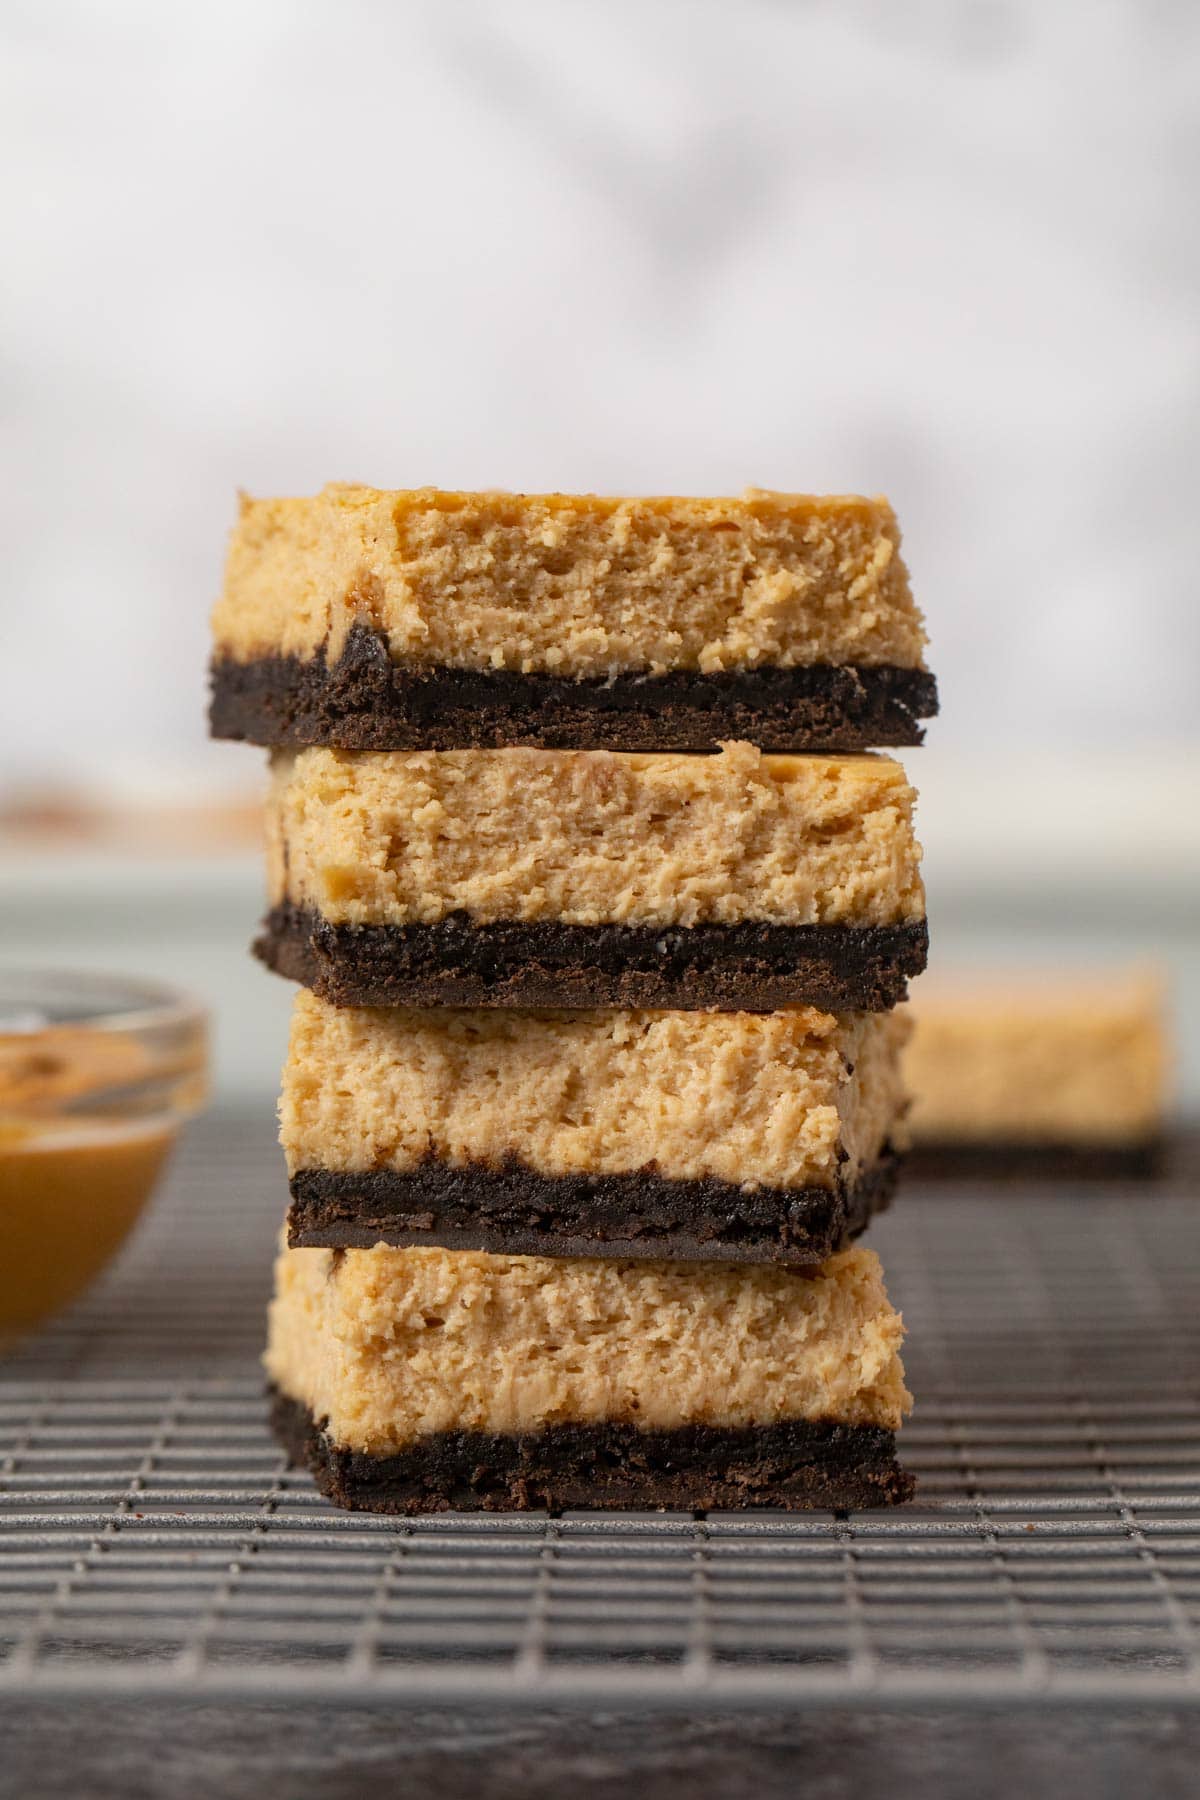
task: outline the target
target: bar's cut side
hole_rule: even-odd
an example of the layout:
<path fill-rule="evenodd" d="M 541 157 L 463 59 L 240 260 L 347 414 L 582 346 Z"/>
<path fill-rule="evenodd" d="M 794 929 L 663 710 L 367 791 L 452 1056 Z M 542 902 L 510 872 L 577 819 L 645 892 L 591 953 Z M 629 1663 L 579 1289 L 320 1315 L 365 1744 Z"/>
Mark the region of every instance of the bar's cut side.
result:
<path fill-rule="evenodd" d="M 911 787 L 901 766 L 887 757 L 772 757 L 739 742 L 710 757 L 532 750 L 355 754 L 322 749 L 276 755 L 267 815 L 269 915 L 257 951 L 269 965 L 340 1005 L 719 1008 L 765 1011 L 803 1003 L 834 1011 L 887 1009 L 904 996 L 907 979 L 924 968 L 928 937 Z"/>
<path fill-rule="evenodd" d="M 743 736 L 771 749 L 853 749 L 921 741 L 921 720 L 937 711 L 936 683 L 924 665 L 925 632 L 899 551 L 899 527 L 886 500 L 748 492 L 737 499 L 613 499 L 591 496 L 401 491 L 336 485 L 309 499 L 244 500 L 214 618 L 213 735 L 276 745 L 324 744 L 356 749 L 541 746 L 709 750 L 724 739 Z"/>
<path fill-rule="evenodd" d="M 1161 980 L 1151 975 L 1127 971 L 1054 976 L 1028 969 L 947 976 L 921 983 L 912 1005 L 913 1033 L 905 1055 L 907 1081 L 913 1093 L 914 1165 L 924 1176 L 1054 1179 L 1152 1176 L 1163 1168 L 1171 1062 Z"/>
<path fill-rule="evenodd" d="M 308 1463 L 324 1493 L 346 1507 L 400 1513 L 472 1508 L 503 1510 L 627 1507 L 709 1510 L 722 1507 L 855 1508 L 903 1501 L 914 1485 L 895 1460 L 895 1432 L 910 1407 L 899 1354 L 903 1324 L 889 1304 L 875 1254 L 852 1249 L 806 1277 L 775 1269 L 498 1256 L 424 1249 L 331 1252 L 284 1250 L 277 1264 L 266 1365 L 276 1396 L 276 1425 L 292 1457 Z"/>
<path fill-rule="evenodd" d="M 281 1101 L 281 1134 L 291 1179 L 290 1242 L 294 1245 L 353 1246 L 429 1244 L 515 1253 L 743 1261 L 811 1266 L 845 1245 L 890 1197 L 905 1136 L 900 1054 L 907 1027 L 901 1013 L 830 1016 L 804 1008 L 768 1015 L 692 1012 L 470 1012 L 335 1008 L 304 991 L 297 997 Z"/>

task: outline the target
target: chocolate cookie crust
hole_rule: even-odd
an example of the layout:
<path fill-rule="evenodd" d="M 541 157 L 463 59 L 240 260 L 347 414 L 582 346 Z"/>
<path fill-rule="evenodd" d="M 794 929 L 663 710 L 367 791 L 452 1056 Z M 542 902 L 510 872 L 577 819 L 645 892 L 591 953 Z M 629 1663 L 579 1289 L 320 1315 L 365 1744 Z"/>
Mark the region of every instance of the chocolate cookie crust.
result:
<path fill-rule="evenodd" d="M 844 1511 L 902 1503 L 912 1497 L 916 1482 L 895 1460 L 895 1433 L 879 1427 L 793 1420 L 748 1427 L 690 1426 L 648 1431 L 623 1423 L 553 1425 L 532 1433 L 439 1432 L 398 1453 L 377 1457 L 335 1446 L 304 1405 L 271 1388 L 272 1427 L 293 1465 L 308 1467 L 323 1495 L 347 1509 L 409 1515 L 450 1510 L 510 1511 L 629 1508 L 693 1511 L 756 1507 Z"/>
<path fill-rule="evenodd" d="M 889 1010 L 906 996 L 908 980 L 926 966 L 929 930 L 924 919 L 882 926 L 784 925 L 751 922 L 675 927 L 574 924 L 551 920 L 475 922 L 462 913 L 428 924 L 365 926 L 332 925 L 313 910 L 284 903 L 268 912 L 253 952 L 271 969 L 304 985 L 330 1004 L 410 1007 L 585 1008 L 605 1007 L 767 1012 L 802 1004 L 830 1012 Z"/>
<path fill-rule="evenodd" d="M 720 1178 L 670 1179 L 650 1169 L 620 1174 L 546 1175 L 513 1158 L 496 1167 L 476 1163 L 458 1167 L 432 1157 L 414 1171 L 372 1170 L 360 1173 L 304 1168 L 292 1176 L 287 1240 L 291 1248 L 373 1248 L 381 1242 L 396 1248 L 427 1245 L 500 1254 L 772 1263 L 801 1268 L 817 1265 L 848 1245 L 893 1198 L 901 1158 L 889 1147 L 852 1187 L 748 1190 Z"/>
<path fill-rule="evenodd" d="M 856 751 L 875 747 L 918 745 L 924 740 L 922 720 L 938 713 L 936 678 L 926 670 L 892 665 L 763 667 L 710 673 L 688 670 L 575 679 L 506 670 L 420 668 L 394 663 L 378 633 L 356 622 L 337 661 L 329 664 L 323 649 L 310 659 L 276 655 L 243 662 L 219 655 L 212 662 L 211 735 L 274 747 L 322 745 L 351 751 L 529 747 L 633 751 L 715 751 L 724 740 L 744 739 L 767 751 Z"/>
<path fill-rule="evenodd" d="M 1016 1142 L 931 1140 L 915 1144 L 906 1159 L 906 1173 L 916 1180 L 1003 1183 L 1018 1185 L 1043 1185 L 1048 1182 L 1153 1181 L 1165 1175 L 1168 1166 L 1167 1143 L 1162 1137 L 1126 1143 L 1077 1143 L 1042 1141 Z"/>

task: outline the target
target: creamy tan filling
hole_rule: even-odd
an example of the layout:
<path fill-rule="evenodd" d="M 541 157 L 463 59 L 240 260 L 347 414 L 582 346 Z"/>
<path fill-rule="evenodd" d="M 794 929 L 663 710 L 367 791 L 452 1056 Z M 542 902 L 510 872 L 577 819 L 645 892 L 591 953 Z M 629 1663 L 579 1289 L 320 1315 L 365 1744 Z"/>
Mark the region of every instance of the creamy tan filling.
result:
<path fill-rule="evenodd" d="M 497 1163 L 512 1155 L 545 1175 L 634 1171 L 649 1167 L 677 1180 L 713 1176 L 750 1187 L 834 1186 L 840 1172 L 851 1180 L 900 1129 L 905 1103 L 899 1057 L 906 1026 L 901 1014 L 831 1016 L 805 1009 L 770 1014 L 598 1011 L 568 1013 L 335 1008 L 302 991 L 297 995 L 280 1107 L 281 1135 L 291 1173 L 301 1168 L 414 1170 L 430 1154 L 451 1163 Z"/>
<path fill-rule="evenodd" d="M 628 670 L 720 670 L 819 663 L 921 667 L 926 636 L 899 552 L 899 527 L 886 500 L 760 493 L 721 499 L 607 499 L 591 496 L 392 492 L 335 484 L 311 499 L 244 500 L 212 624 L 218 652 L 242 661 L 277 653 L 309 659 L 322 649 L 335 661 L 356 621 L 383 635 L 397 662 L 592 677 Z"/>
<path fill-rule="evenodd" d="M 752 1425 L 796 1418 L 897 1427 L 911 1405 L 899 1356 L 903 1323 L 888 1301 L 877 1256 L 864 1248 L 844 1252 L 810 1276 L 769 1268 L 512 1257 L 427 1249 L 379 1249 L 367 1251 L 284 1250 L 278 1259 L 265 1362 L 272 1381 L 323 1421 L 337 1445 L 383 1455 L 431 1433 L 454 1430 L 529 1431 L 564 1422 L 620 1421 L 658 1429 L 687 1424 Z"/>
<path fill-rule="evenodd" d="M 914 1096 L 912 1130 L 915 1140 L 1112 1143 L 1149 1138 L 1162 1128 L 1168 1099 L 1170 1058 L 1160 984 L 1144 979 L 1043 980 L 1031 972 L 1023 977 L 919 984 L 910 1008 L 915 1029 L 905 1055 L 905 1074 Z"/>
<path fill-rule="evenodd" d="M 271 900 L 311 906 L 333 923 L 427 924 L 459 911 L 478 921 L 551 919 L 570 924 L 734 924 L 753 919 L 786 924 L 886 925 L 924 917 L 919 847 L 913 833 L 914 793 L 900 764 L 882 756 L 765 756 L 748 744 L 734 743 L 712 756 L 519 749 L 407 753 L 358 753 L 316 749 L 275 756 L 267 814 L 268 887 Z"/>

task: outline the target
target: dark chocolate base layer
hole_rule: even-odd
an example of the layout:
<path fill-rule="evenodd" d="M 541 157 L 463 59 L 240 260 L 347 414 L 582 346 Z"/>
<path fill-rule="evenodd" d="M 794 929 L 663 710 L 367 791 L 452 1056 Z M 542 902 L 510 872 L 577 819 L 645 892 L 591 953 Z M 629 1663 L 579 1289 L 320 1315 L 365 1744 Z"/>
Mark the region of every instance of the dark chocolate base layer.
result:
<path fill-rule="evenodd" d="M 748 1190 L 718 1178 L 670 1179 L 651 1169 L 631 1173 L 548 1176 L 515 1159 L 496 1166 L 477 1163 L 455 1166 L 430 1157 L 412 1172 L 301 1170 L 292 1177 L 287 1239 L 291 1247 L 371 1248 L 382 1242 L 397 1247 L 428 1245 L 501 1254 L 762 1263 L 808 1268 L 848 1245 L 893 1198 L 901 1159 L 888 1148 L 852 1187 Z"/>
<path fill-rule="evenodd" d="M 890 665 L 781 667 L 705 674 L 695 670 L 576 679 L 540 674 L 444 667 L 420 669 L 394 663 L 379 634 L 356 624 L 338 661 L 330 666 L 323 651 L 309 660 L 275 655 L 243 663 L 218 656 L 212 663 L 211 735 L 272 746 L 325 745 L 344 749 L 393 750 L 526 747 L 714 751 L 724 739 L 746 739 L 769 751 L 851 751 L 881 746 L 920 744 L 924 735 L 920 721 L 938 711 L 936 680 L 927 671 Z"/>
<path fill-rule="evenodd" d="M 914 1145 L 906 1160 L 906 1173 L 916 1180 L 1004 1183 L 1023 1185 L 1053 1182 L 1153 1181 L 1165 1175 L 1168 1164 L 1165 1140 L 1158 1138 L 1124 1144 L 1073 1144 L 1064 1142 L 932 1141 Z"/>
<path fill-rule="evenodd" d="M 459 913 L 427 925 L 333 925 L 312 910 L 284 904 L 269 911 L 253 952 L 274 971 L 298 981 L 332 1004 L 440 1008 L 642 1008 L 768 1012 L 802 1004 L 828 1011 L 886 1011 L 906 997 L 908 979 L 925 969 L 929 928 L 924 920 L 885 926 L 741 924 L 680 927 L 568 924 L 553 920 L 476 922 Z"/>
<path fill-rule="evenodd" d="M 631 1508 L 699 1512 L 753 1507 L 840 1512 L 902 1503 L 913 1496 L 915 1481 L 895 1460 L 895 1434 L 882 1428 L 797 1420 L 746 1427 L 692 1426 L 653 1431 L 619 1423 L 553 1425 L 532 1433 L 443 1432 L 426 1437 L 399 1454 L 375 1457 L 336 1446 L 303 1405 L 272 1389 L 272 1425 L 292 1464 L 309 1468 L 322 1494 L 347 1509 L 406 1515 L 451 1510 L 510 1511 Z"/>

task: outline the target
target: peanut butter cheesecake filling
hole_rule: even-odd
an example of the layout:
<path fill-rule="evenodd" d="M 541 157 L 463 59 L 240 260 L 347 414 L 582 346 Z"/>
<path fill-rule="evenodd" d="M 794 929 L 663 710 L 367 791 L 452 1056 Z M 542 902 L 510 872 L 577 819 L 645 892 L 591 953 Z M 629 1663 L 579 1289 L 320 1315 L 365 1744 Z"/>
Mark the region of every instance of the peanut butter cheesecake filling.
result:
<path fill-rule="evenodd" d="M 815 1263 L 841 1246 L 890 1195 L 905 1135 L 900 1053 L 907 1026 L 899 1013 L 833 1016 L 806 1009 L 770 1014 L 616 1012 L 542 1013 L 334 1008 L 304 991 L 297 997 L 281 1102 L 281 1134 L 292 1182 L 291 1241 L 305 1244 L 440 1243 L 455 1247 Z"/>
<path fill-rule="evenodd" d="M 1028 969 L 1008 974 L 999 971 L 922 982 L 912 1004 L 913 1034 L 905 1053 L 905 1075 L 914 1095 L 912 1123 L 922 1168 L 929 1173 L 1130 1174 L 1155 1172 L 1163 1157 L 1172 1064 L 1161 981 L 1149 974 L 1127 971 L 1047 975 Z"/>
<path fill-rule="evenodd" d="M 927 937 L 912 789 L 899 763 L 885 757 L 764 756 L 748 743 L 729 743 L 715 756 L 524 750 L 371 754 L 316 749 L 275 756 L 267 813 L 269 914 L 259 953 L 336 1002 L 373 1004 L 738 1006 L 759 1009 L 808 1002 L 833 1010 L 888 1007 L 923 965 Z"/>
<path fill-rule="evenodd" d="M 779 1269 L 585 1259 L 568 1261 L 417 1249 L 360 1251 L 284 1250 L 277 1265 L 265 1366 L 281 1400 L 281 1420 L 304 1448 L 325 1488 L 345 1503 L 413 1511 L 441 1505 L 690 1504 L 841 1505 L 905 1498 L 911 1486 L 895 1465 L 893 1433 L 911 1406 L 899 1355 L 903 1323 L 887 1301 L 877 1257 L 856 1248 L 805 1277 Z"/>
<path fill-rule="evenodd" d="M 886 500 L 747 492 L 739 498 L 700 499 L 400 491 L 334 484 L 313 498 L 245 500 L 230 548 L 223 592 L 214 614 L 214 733 L 274 744 L 327 743 L 355 749 L 532 743 L 629 748 L 710 748 L 721 738 L 741 734 L 780 749 L 920 742 L 920 718 L 936 711 L 936 687 L 924 664 L 925 634 L 901 556 L 896 518 Z"/>

